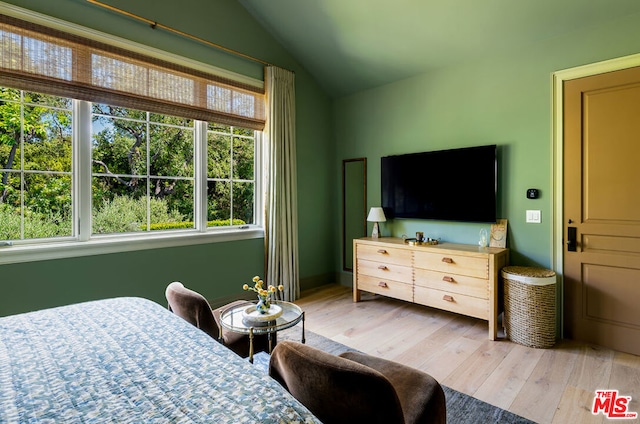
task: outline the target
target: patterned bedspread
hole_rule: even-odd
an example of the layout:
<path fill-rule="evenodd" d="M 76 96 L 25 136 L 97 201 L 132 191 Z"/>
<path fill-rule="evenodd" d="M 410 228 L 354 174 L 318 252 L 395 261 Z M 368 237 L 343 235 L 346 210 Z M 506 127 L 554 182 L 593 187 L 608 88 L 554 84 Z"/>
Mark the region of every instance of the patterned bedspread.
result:
<path fill-rule="evenodd" d="M 277 382 L 199 330 L 154 302 L 139 298 L 113 298 L 0 318 L 0 423 L 255 423 L 318 422 L 309 411 L 284 390 Z"/>

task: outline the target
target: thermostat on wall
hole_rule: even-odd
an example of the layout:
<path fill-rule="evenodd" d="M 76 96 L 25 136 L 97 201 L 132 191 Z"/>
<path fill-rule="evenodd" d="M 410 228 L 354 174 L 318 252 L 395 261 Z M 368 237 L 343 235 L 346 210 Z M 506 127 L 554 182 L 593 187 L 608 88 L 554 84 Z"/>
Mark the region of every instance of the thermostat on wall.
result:
<path fill-rule="evenodd" d="M 539 190 L 534 188 L 529 188 L 531 189 L 527 189 L 527 193 L 526 194 L 527 198 L 532 199 L 537 199 L 539 196 Z"/>

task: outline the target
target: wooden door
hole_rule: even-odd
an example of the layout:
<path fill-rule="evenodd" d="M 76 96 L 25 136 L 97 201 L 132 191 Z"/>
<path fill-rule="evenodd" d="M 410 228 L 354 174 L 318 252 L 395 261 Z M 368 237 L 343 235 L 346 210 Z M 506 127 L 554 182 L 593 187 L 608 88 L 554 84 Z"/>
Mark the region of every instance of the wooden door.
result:
<path fill-rule="evenodd" d="M 565 336 L 623 351 L 640 355 L 640 67 L 566 81 L 564 87 L 564 322 Z"/>

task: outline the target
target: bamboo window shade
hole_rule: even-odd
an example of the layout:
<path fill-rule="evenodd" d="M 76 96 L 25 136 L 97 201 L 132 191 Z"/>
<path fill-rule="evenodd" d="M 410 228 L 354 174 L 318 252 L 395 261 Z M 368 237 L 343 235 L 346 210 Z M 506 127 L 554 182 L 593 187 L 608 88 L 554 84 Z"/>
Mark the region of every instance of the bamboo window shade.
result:
<path fill-rule="evenodd" d="M 264 129 L 265 117 L 264 91 L 259 88 L 130 51 L 117 47 L 4 15 L 0 15 L 0 85 L 25 90 L 165 114 L 178 116 L 259 130 Z"/>

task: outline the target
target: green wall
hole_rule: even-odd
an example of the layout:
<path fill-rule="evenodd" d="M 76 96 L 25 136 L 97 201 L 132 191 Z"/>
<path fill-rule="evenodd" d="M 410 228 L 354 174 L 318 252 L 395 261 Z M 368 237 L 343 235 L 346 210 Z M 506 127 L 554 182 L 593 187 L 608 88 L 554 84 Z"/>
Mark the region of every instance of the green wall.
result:
<path fill-rule="evenodd" d="M 296 95 L 299 223 L 300 227 L 300 275 L 303 288 L 332 281 L 335 270 L 333 251 L 338 236 L 334 234 L 335 220 L 327 211 L 333 209 L 333 187 L 338 179 L 331 168 L 335 157 L 331 119 L 331 101 L 310 76 L 274 39 L 265 32 L 236 0 L 211 0 L 206 2 L 193 0 L 161 0 L 145 1 L 111 0 L 105 3 L 290 70 L 296 72 Z M 186 247 L 158 249 L 56 260 L 0 265 L 0 316 L 80 301 L 113 296 L 142 296 L 164 304 L 164 289 L 169 282 L 177 280 L 201 292 L 209 299 L 243 294 L 241 286 L 255 275 L 263 275 L 264 254 L 263 239 L 198 245 Z M 153 30 L 147 25 L 80 0 L 9 0 L 7 3 L 130 40 L 258 79 L 263 78 L 263 66 L 161 30 Z"/>
<path fill-rule="evenodd" d="M 263 239 L 147 250 L 18 264 L 2 265 L 0 269 L 2 276 L 2 295 L 0 299 L 0 311 L 5 315 L 49 307 L 96 299 L 119 296 L 139 296 L 151 299 L 165 305 L 164 290 L 171 281 L 180 281 L 186 286 L 200 292 L 213 301 L 217 298 L 243 294 L 241 287 L 243 283 L 249 283 L 254 275 L 262 273 Z"/>
<path fill-rule="evenodd" d="M 368 157 L 368 206 L 380 206 L 380 156 L 496 143 L 499 147 L 499 217 L 508 219 L 508 246 L 511 250 L 511 264 L 552 267 L 552 222 L 553 194 L 551 74 L 556 71 L 640 52 L 640 20 L 637 15 L 607 25 L 567 35 L 479 61 L 466 62 L 462 57 L 459 65 L 434 71 L 337 100 L 334 109 L 338 160 L 363 156 Z M 423 230 L 426 236 L 452 242 L 474 244 L 478 242 L 480 228 L 489 229 L 489 225 L 440 222 L 425 220 L 395 220 L 382 224 L 383 235 L 399 236 Z M 542 224 L 525 223 L 526 209 L 542 210 Z M 434 175 L 425 170 L 424 184 L 446 184 L 447 175 Z M 541 189 L 540 199 L 525 199 L 526 188 Z"/>

